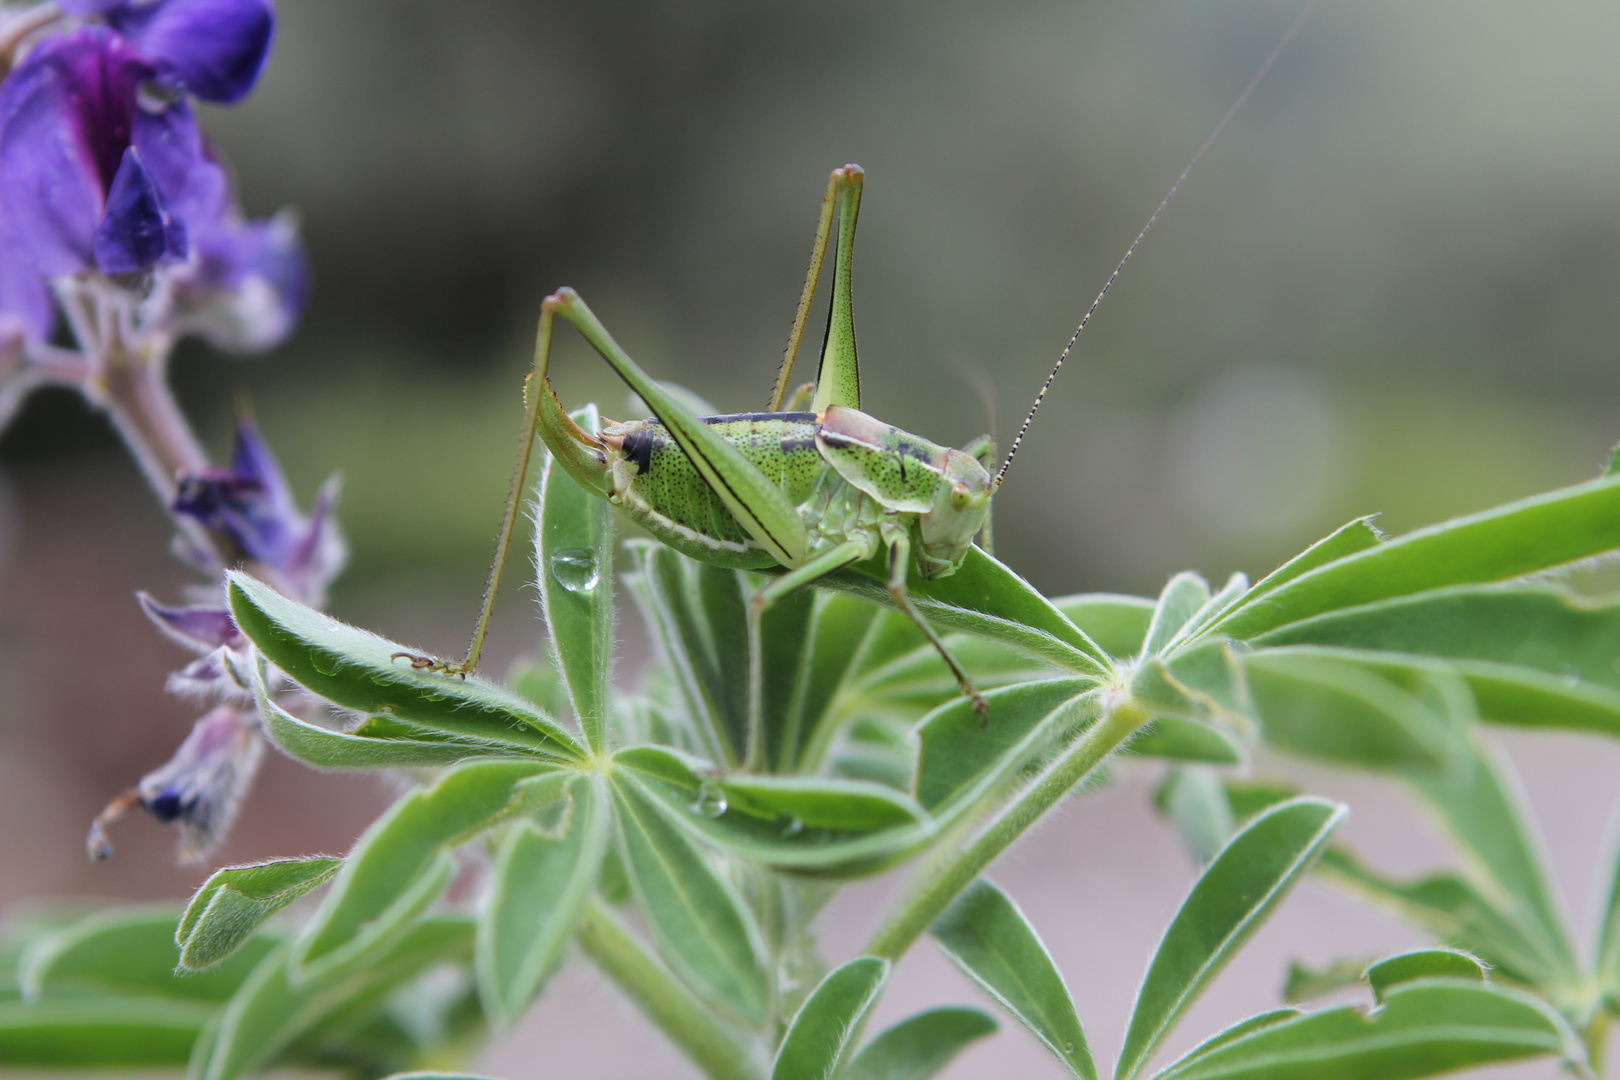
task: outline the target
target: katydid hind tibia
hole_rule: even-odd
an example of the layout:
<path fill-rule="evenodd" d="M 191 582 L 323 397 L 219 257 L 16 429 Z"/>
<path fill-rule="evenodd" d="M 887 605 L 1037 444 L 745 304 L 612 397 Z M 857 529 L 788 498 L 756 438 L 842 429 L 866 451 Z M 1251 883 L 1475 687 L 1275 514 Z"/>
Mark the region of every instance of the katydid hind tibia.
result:
<path fill-rule="evenodd" d="M 989 519 L 990 502 L 1040 404 L 1091 315 L 1165 207 L 1310 13 L 1307 7 L 1204 142 L 1120 260 L 1070 338 L 996 473 L 986 469 L 995 449 L 986 437 L 961 450 L 940 446 L 862 413 L 850 284 L 854 234 L 865 173 L 855 164 L 834 170 L 829 179 L 804 287 L 768 411 L 700 417 L 636 365 L 574 291 L 566 287 L 544 298 L 527 392 L 527 410 L 520 449 L 488 585 L 467 657 L 459 663 L 400 653 L 417 668 L 464 676 L 478 661 L 524 488 L 527 463 L 537 434 L 563 470 L 588 491 L 608 499 L 662 543 L 698 561 L 736 569 L 781 571 L 756 587 L 747 609 L 749 661 L 747 767 L 763 765 L 761 619 L 768 606 L 795 590 L 882 553 L 888 595 L 934 646 L 977 711 L 988 719 L 988 705 L 933 628 L 908 597 L 908 578 L 938 579 L 956 572 Z M 558 316 L 570 322 L 654 414 L 651 419 L 605 423 L 593 434 L 573 423 L 547 380 L 553 324 Z M 787 388 L 837 216 L 832 293 L 817 380 L 787 396 Z"/>

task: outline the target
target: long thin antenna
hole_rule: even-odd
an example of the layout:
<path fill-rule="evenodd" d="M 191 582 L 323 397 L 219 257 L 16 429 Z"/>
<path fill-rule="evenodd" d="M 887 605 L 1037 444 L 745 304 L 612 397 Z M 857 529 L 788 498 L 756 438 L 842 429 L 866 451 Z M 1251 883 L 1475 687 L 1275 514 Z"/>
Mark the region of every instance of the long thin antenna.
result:
<path fill-rule="evenodd" d="M 1266 75 L 1316 7 L 1318 0 L 1311 0 L 1289 28 L 1244 89 L 1198 149 L 1129 247 L 1082 318 L 1036 397 L 995 477 L 994 486 L 999 487 L 1039 407 L 1081 334 L 1112 285 L 1162 213 L 1203 156 L 1242 107 L 1246 100 Z"/>

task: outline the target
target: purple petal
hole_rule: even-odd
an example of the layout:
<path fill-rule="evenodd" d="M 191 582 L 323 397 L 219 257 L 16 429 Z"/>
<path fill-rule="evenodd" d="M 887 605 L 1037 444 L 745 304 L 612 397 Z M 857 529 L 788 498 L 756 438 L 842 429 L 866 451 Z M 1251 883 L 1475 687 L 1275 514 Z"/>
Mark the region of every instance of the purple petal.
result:
<path fill-rule="evenodd" d="M 146 593 L 142 592 L 136 594 L 143 611 L 154 624 L 173 640 L 200 653 L 206 653 L 240 640 L 240 635 L 228 610 L 224 607 L 201 605 L 174 607 L 161 604 Z"/>
<path fill-rule="evenodd" d="M 45 277 L 74 272 L 92 264 L 94 236 L 103 216 L 104 195 L 119 170 L 130 137 L 138 85 L 154 75 L 154 69 L 117 36 L 100 27 L 84 27 L 70 34 L 43 39 L 0 85 L 0 212 L 8 217 L 19 245 Z"/>
<path fill-rule="evenodd" d="M 347 547 L 332 513 L 340 487 L 339 476 L 333 475 L 322 485 L 311 508 L 306 530 L 288 559 L 289 584 L 302 602 L 317 607 L 324 606 L 326 587 L 340 572 L 347 559 Z"/>
<path fill-rule="evenodd" d="M 0 359 L 29 342 L 40 342 L 48 339 L 54 327 L 55 309 L 47 283 L 25 256 L 0 207 Z"/>
<path fill-rule="evenodd" d="M 179 822 L 182 829 L 181 859 L 189 862 L 201 857 L 227 833 L 262 756 L 263 742 L 256 724 L 232 706 L 221 705 L 200 718 L 169 762 L 143 777 L 138 786 L 142 806 L 156 819 L 166 824 Z"/>
<path fill-rule="evenodd" d="M 226 536 L 248 558 L 275 566 L 282 565 L 295 542 L 299 523 L 271 503 L 258 483 L 240 478 L 229 470 L 210 468 L 181 478 L 172 506 L 174 511 L 193 518 L 215 532 Z"/>
<path fill-rule="evenodd" d="M 285 212 L 266 221 L 228 222 L 210 232 L 192 237 L 197 258 L 173 280 L 174 294 L 188 328 L 222 349 L 234 351 L 260 351 L 274 346 L 292 332 L 309 292 L 309 273 L 293 217 Z"/>
<path fill-rule="evenodd" d="M 230 193 L 226 173 L 212 155 L 186 99 L 177 95 L 164 101 L 156 92 L 139 94 L 131 134 L 131 145 L 140 152 L 141 161 L 162 193 L 172 216 L 184 223 L 188 235 L 194 236 L 214 227 L 228 213 Z"/>
<path fill-rule="evenodd" d="M 57 7 L 67 14 L 83 17 L 104 14 L 114 9 L 126 6 L 130 0 L 57 0 Z"/>
<path fill-rule="evenodd" d="M 174 72 L 192 94 L 206 101 L 229 104 L 238 101 L 252 89 L 267 58 L 274 32 L 274 12 L 268 0 L 160 0 L 144 4 L 126 4 L 106 11 L 110 24 L 132 39 L 140 53 Z"/>
<path fill-rule="evenodd" d="M 129 273 L 147 268 L 165 257 L 183 258 L 187 249 L 184 223 L 170 213 L 166 199 L 142 161 L 138 150 L 133 146 L 128 148 L 108 194 L 106 209 L 93 241 L 93 251 L 98 267 L 107 274 Z"/>
<path fill-rule="evenodd" d="M 245 415 L 239 417 L 233 448 L 231 471 L 241 480 L 258 486 L 268 507 L 277 514 L 284 516 L 296 514 L 291 491 L 277 460 L 251 418 Z"/>

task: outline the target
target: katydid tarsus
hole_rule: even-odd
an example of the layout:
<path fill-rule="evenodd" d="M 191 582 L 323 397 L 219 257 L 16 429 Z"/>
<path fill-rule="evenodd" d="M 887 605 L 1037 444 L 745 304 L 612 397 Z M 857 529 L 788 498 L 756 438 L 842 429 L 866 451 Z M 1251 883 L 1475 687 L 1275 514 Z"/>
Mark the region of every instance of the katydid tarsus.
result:
<path fill-rule="evenodd" d="M 462 677 L 477 666 L 523 493 L 534 439 L 537 435 L 568 474 L 586 489 L 611 501 L 661 542 L 694 559 L 732 569 L 785 571 L 758 584 L 747 609 L 749 660 L 747 768 L 763 767 L 760 619 L 771 603 L 834 572 L 884 552 L 889 595 L 939 652 L 976 711 L 988 719 L 988 705 L 932 626 L 908 600 L 907 577 L 938 578 L 954 573 L 989 520 L 990 502 L 1045 395 L 1106 293 L 1186 178 L 1265 74 L 1310 12 L 1305 9 L 1189 162 L 1118 263 L 1067 342 L 994 476 L 986 469 L 996 450 L 987 436 L 960 450 L 939 446 L 860 412 L 861 398 L 851 292 L 853 242 L 865 172 L 855 164 L 833 170 L 824 195 L 811 261 L 769 407 L 763 412 L 699 417 L 637 366 L 572 289 L 563 288 L 543 299 L 532 368 L 525 384 L 527 407 L 520 448 L 485 596 L 466 659 L 456 664 L 416 654 L 396 654 L 420 668 Z M 575 425 L 554 395 L 547 377 L 553 328 L 558 316 L 568 321 L 655 414 L 648 420 L 605 422 L 597 433 Z M 791 375 L 837 217 L 832 293 L 817 380 L 788 394 Z"/>

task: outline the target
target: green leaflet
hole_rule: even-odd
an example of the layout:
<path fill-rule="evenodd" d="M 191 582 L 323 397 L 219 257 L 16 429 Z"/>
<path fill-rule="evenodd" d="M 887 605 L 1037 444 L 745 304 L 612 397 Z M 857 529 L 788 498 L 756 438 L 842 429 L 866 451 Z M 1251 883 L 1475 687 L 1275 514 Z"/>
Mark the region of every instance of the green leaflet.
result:
<path fill-rule="evenodd" d="M 633 774 L 639 787 L 677 827 L 736 855 L 797 872 L 841 876 L 873 872 L 884 867 L 886 858 L 909 852 L 934 834 L 930 817 L 907 796 L 879 783 L 832 778 L 723 775 L 706 763 L 663 747 L 632 747 L 615 754 L 615 765 Z"/>
<path fill-rule="evenodd" d="M 521 822 L 508 832 L 495 859 L 490 892 L 478 924 L 475 955 L 481 995 L 486 1010 L 499 1025 L 514 1024 L 560 963 L 595 884 L 609 837 L 609 797 L 601 781 L 582 776 L 570 781 L 571 809 L 561 836 L 549 836 L 531 822 Z"/>
<path fill-rule="evenodd" d="M 1401 1080 L 1553 1053 L 1580 1056 L 1568 1026 L 1550 1007 L 1527 995 L 1469 980 L 1433 979 L 1392 986 L 1381 1008 L 1367 1015 L 1349 1006 L 1300 1015 L 1268 1014 L 1269 1023 L 1235 1034 L 1225 1032 L 1158 1075 L 1157 1080 L 1295 1080 L 1301 1076 Z"/>
<path fill-rule="evenodd" d="M 1460 749 L 1469 717 L 1461 713 L 1467 695 L 1443 692 L 1459 680 L 1443 670 L 1421 673 L 1405 687 L 1357 662 L 1356 658 L 1305 650 L 1268 649 L 1246 655 L 1243 661 L 1251 693 L 1269 745 L 1286 751 L 1364 768 L 1434 771 L 1444 766 Z"/>
<path fill-rule="evenodd" d="M 467 918 L 442 916 L 424 919 L 407 928 L 403 935 L 366 965 L 355 967 L 335 976 L 309 980 L 296 985 L 287 977 L 290 948 L 285 946 L 259 964 L 216 1019 L 211 1031 L 199 1040 L 190 1063 L 190 1080 L 231 1080 L 267 1067 L 300 1038 L 339 1014 L 354 1026 L 383 1006 L 385 999 L 423 971 L 446 962 L 465 962 L 471 955 L 474 928 Z"/>
<path fill-rule="evenodd" d="M 1335 959 L 1320 967 L 1309 967 L 1296 961 L 1290 962 L 1288 974 L 1282 993 L 1283 1000 L 1292 1004 L 1298 1004 L 1361 983 L 1366 970 L 1373 961 L 1365 958 Z"/>
<path fill-rule="evenodd" d="M 1454 585 L 1510 580 L 1620 548 L 1620 477 L 1609 477 L 1534 497 L 1416 531 L 1315 567 L 1242 604 L 1210 625 L 1208 631 L 1246 640 L 1287 624 L 1328 612 Z"/>
<path fill-rule="evenodd" d="M 1224 615 L 1235 616 L 1241 609 L 1285 583 L 1311 570 L 1372 547 L 1382 542 L 1383 537 L 1372 525 L 1370 516 L 1353 520 L 1323 539 L 1318 541 L 1256 583 Z"/>
<path fill-rule="evenodd" d="M 241 629 L 268 659 L 300 684 L 346 708 L 365 713 L 380 714 L 451 735 L 504 744 L 563 760 L 579 760 L 584 754 L 572 736 L 522 698 L 475 675 L 463 679 L 412 669 L 404 659 L 393 659 L 394 654 L 412 651 L 365 631 L 344 624 L 280 595 L 263 583 L 231 571 L 228 590 L 233 616 Z"/>
<path fill-rule="evenodd" d="M 619 846 L 638 906 L 663 955 L 675 973 L 704 998 L 753 1026 L 764 1023 L 768 994 L 763 963 L 764 948 L 760 932 L 736 890 L 711 867 L 700 850 L 657 807 L 636 778 L 625 770 L 616 770 L 610 775 Z"/>
<path fill-rule="evenodd" d="M 970 549 L 961 567 L 950 576 L 929 581 L 916 578 L 907 585 L 916 608 L 935 628 L 961 631 L 989 637 L 1070 671 L 1104 678 L 1113 667 L 1107 654 L 1048 600 L 1006 566 L 976 547 Z M 895 605 L 886 588 L 887 574 L 885 556 L 881 552 L 872 559 L 824 578 L 818 584 L 847 591 L 889 608 Z"/>
<path fill-rule="evenodd" d="M 34 1003 L 0 1002 L 0 1061 L 8 1068 L 72 1068 L 162 1069 L 184 1067 L 215 1006 L 191 1002 L 137 998 L 125 999 L 96 997 Z"/>
<path fill-rule="evenodd" d="M 1188 1007 L 1317 859 L 1347 808 L 1324 800 L 1304 798 L 1280 804 L 1258 815 L 1239 832 L 1204 871 L 1166 931 L 1140 989 L 1115 1073 L 1116 1080 L 1136 1077 Z"/>
<path fill-rule="evenodd" d="M 967 888 L 929 929 L 946 956 L 1044 1044 L 1071 1074 L 1084 1080 L 1096 1080 L 1097 1073 L 1069 991 L 1040 938 L 1015 903 L 993 884 L 982 877 Z"/>
<path fill-rule="evenodd" d="M 1095 680 L 1084 676 L 1017 684 L 984 693 L 991 710 L 988 724 L 962 699 L 953 699 L 924 718 L 915 729 L 920 745 L 916 783 L 917 802 L 941 819 L 969 806 L 982 795 L 993 790 L 1037 753 L 1055 746 L 1065 734 L 1073 734 L 1092 713 L 1092 703 L 1098 690 Z"/>
<path fill-rule="evenodd" d="M 17 977 L 26 997 L 34 1000 L 101 995 L 117 997 L 149 997 L 208 1003 L 223 1001 L 230 997 L 260 959 L 280 941 L 268 935 L 247 942 L 240 955 L 210 972 L 195 975 L 176 972 L 175 926 L 179 913 L 172 905 L 117 907 L 90 916 L 36 940 L 25 953 Z"/>
<path fill-rule="evenodd" d="M 571 773 L 540 762 L 495 761 L 466 763 L 443 774 L 432 786 L 406 794 L 361 836 L 319 909 L 298 940 L 289 962 L 289 974 L 297 981 L 313 981 L 363 966 L 405 932 L 449 884 L 453 866 L 452 849 L 483 830 L 559 798 Z"/>
<path fill-rule="evenodd" d="M 1178 633 L 1211 598 L 1211 591 L 1206 581 L 1194 571 L 1184 571 L 1173 576 L 1162 591 L 1152 617 L 1142 648 L 1144 655 L 1155 655 L 1163 652 Z"/>
<path fill-rule="evenodd" d="M 1133 656 L 1141 652 L 1157 605 L 1155 601 L 1147 598 L 1116 594 L 1098 593 L 1074 595 L 1052 599 L 1054 605 L 1111 657 L 1120 658 Z"/>
<path fill-rule="evenodd" d="M 800 1008 L 782 1041 L 771 1072 L 771 1080 L 832 1080 L 886 981 L 891 966 L 885 960 L 863 957 L 848 962 L 827 975 Z"/>
<path fill-rule="evenodd" d="M 1197 865 L 1205 865 L 1215 856 L 1237 830 L 1237 821 L 1220 776 L 1214 770 L 1200 767 L 1171 768 L 1154 794 L 1155 807 L 1174 824 L 1185 848 Z"/>
<path fill-rule="evenodd" d="M 1472 979 L 1482 983 L 1486 982 L 1486 972 L 1481 962 L 1465 952 L 1441 948 L 1434 948 L 1414 951 L 1389 957 L 1368 966 L 1364 976 L 1378 1002 L 1383 1004 L 1391 988 L 1414 980 L 1437 978 Z"/>
<path fill-rule="evenodd" d="M 193 972 L 215 967 L 252 942 L 262 940 L 255 937 L 260 927 L 283 908 L 328 881 L 343 866 L 340 858 L 313 856 L 223 868 L 212 874 L 191 899 L 170 937 L 180 948 L 178 967 Z M 269 948 L 268 940 L 249 953 L 255 963 Z"/>
<path fill-rule="evenodd" d="M 1339 887 L 1404 920 L 1429 929 L 1436 937 L 1469 950 L 1490 963 L 1505 976 L 1532 985 L 1554 985 L 1565 972 L 1559 958 L 1546 956 L 1539 942 L 1527 937 L 1523 925 L 1498 911 L 1491 901 L 1464 879 L 1444 872 L 1408 882 L 1396 880 L 1367 867 L 1351 853 L 1335 846 L 1325 853 L 1317 872 Z"/>
<path fill-rule="evenodd" d="M 1256 645 L 1321 645 L 1352 649 L 1378 650 L 1521 667 L 1552 675 L 1571 685 L 1590 683 L 1620 691 L 1620 673 L 1613 664 L 1620 651 L 1620 603 L 1594 601 L 1557 588 L 1542 586 L 1488 586 L 1466 585 L 1395 598 L 1301 620 L 1253 639 Z"/>
<path fill-rule="evenodd" d="M 609 700 L 613 649 L 613 586 L 610 505 L 575 482 L 549 457 L 541 480 L 535 540 L 541 605 L 559 671 L 566 683 L 575 714 L 588 745 L 595 753 L 607 753 Z M 601 426 L 594 405 L 571 414 L 573 420 L 588 432 L 595 433 Z"/>
<path fill-rule="evenodd" d="M 1244 763 L 1247 758 L 1246 749 L 1236 736 L 1215 723 L 1204 723 L 1173 716 L 1159 716 L 1123 747 L 1123 753 L 1178 761 L 1233 765 Z"/>
<path fill-rule="evenodd" d="M 279 707 L 265 692 L 262 677 L 256 679 L 256 699 L 267 738 L 283 753 L 310 766 L 322 769 L 367 771 L 381 768 L 442 766 L 480 757 L 535 757 L 540 755 L 510 746 L 471 739 L 447 737 L 426 728 L 418 728 L 384 717 L 372 717 L 350 732 L 338 732 L 304 722 Z"/>
<path fill-rule="evenodd" d="M 626 543 L 640 571 L 629 584 L 679 684 L 695 729 L 711 757 L 730 766 L 737 764 L 746 729 L 747 662 L 744 583 L 737 572 L 699 563 L 653 541 L 633 540 Z"/>
<path fill-rule="evenodd" d="M 947 1065 L 967 1045 L 996 1032 L 997 1024 L 991 1017 L 976 1009 L 946 1006 L 917 1014 L 886 1029 L 861 1048 L 845 1069 L 841 1080 L 928 1080 Z"/>

